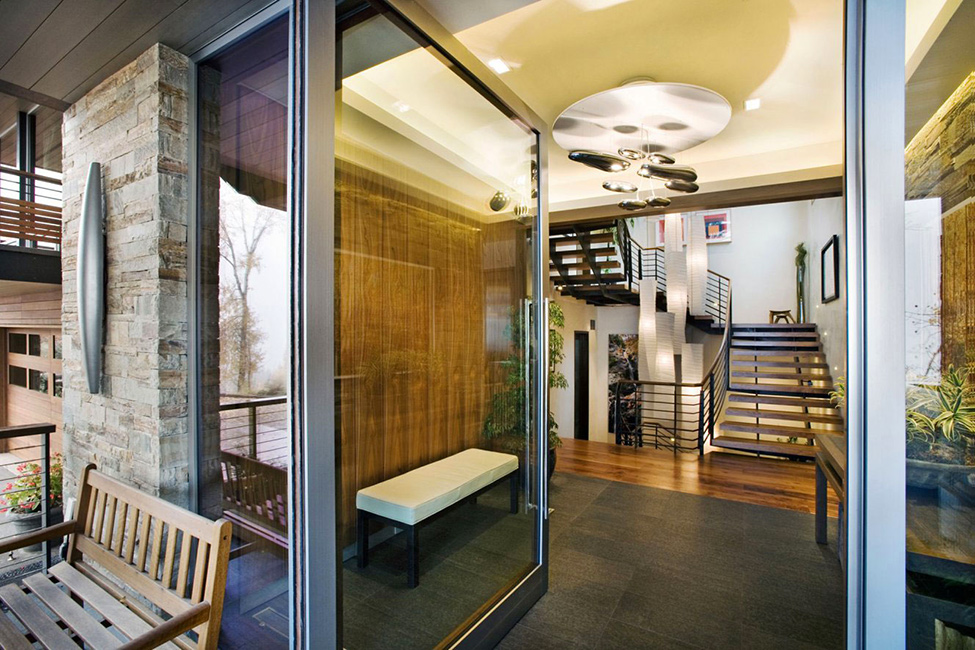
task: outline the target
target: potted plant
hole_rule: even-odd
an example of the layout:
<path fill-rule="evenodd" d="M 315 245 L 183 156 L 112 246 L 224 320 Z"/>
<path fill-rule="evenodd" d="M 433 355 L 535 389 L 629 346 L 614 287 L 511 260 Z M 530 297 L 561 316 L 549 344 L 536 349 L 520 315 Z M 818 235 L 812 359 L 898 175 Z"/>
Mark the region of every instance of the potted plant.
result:
<path fill-rule="evenodd" d="M 520 455 L 524 451 L 526 442 L 525 411 L 526 384 L 523 341 L 524 322 L 519 312 L 514 315 L 508 329 L 513 351 L 501 362 L 503 379 L 501 387 L 491 397 L 490 409 L 484 425 L 483 434 L 499 448 L 509 453 Z M 548 388 L 568 388 L 568 380 L 558 369 L 564 358 L 564 338 L 561 332 L 565 324 L 564 313 L 558 304 L 549 302 L 549 330 L 548 345 L 549 349 Z M 548 472 L 550 478 L 554 471 L 556 460 L 556 448 L 562 445 L 554 415 L 548 412 Z"/>
<path fill-rule="evenodd" d="M 41 517 L 44 479 L 41 464 L 34 462 L 26 462 L 18 465 L 16 469 L 18 476 L 6 485 L 0 497 L 0 512 L 5 513 L 13 525 L 17 535 L 41 528 Z M 63 520 L 63 464 L 61 454 L 55 454 L 50 460 L 50 495 L 48 519 L 48 525 L 59 523 Z M 42 545 L 38 544 L 25 548 L 30 551 L 39 551 Z"/>
<path fill-rule="evenodd" d="M 975 487 L 975 391 L 969 381 L 972 368 L 956 368 L 950 365 L 938 385 L 918 385 L 910 387 L 907 394 L 906 424 L 907 460 L 907 485 L 930 489 L 946 486 L 959 480 Z"/>

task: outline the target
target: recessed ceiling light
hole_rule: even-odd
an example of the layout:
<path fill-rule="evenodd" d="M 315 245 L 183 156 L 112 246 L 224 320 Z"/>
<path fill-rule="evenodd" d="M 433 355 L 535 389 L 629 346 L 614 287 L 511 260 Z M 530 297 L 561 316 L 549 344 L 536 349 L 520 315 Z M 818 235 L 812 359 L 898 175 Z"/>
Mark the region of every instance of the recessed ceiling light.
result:
<path fill-rule="evenodd" d="M 396 101 L 393 105 L 399 112 L 403 113 L 408 112 L 412 108 L 404 102 L 400 101 Z"/>
<path fill-rule="evenodd" d="M 490 68 L 498 74 L 505 74 L 511 70 L 510 66 L 501 58 L 493 58 L 488 61 L 487 64 Z"/>
<path fill-rule="evenodd" d="M 746 111 L 758 110 L 761 106 L 761 98 L 752 98 L 748 99 L 744 102 L 744 107 Z"/>

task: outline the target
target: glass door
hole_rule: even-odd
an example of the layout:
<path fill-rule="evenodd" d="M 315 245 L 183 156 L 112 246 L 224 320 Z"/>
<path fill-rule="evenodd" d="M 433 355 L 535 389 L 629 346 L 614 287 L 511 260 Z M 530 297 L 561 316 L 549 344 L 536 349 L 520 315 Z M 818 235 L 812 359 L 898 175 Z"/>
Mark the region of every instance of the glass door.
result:
<path fill-rule="evenodd" d="M 538 301 L 539 190 L 538 137 L 451 59 L 396 14 L 367 6 L 339 17 L 336 37 L 335 202 L 335 303 L 336 431 L 342 644 L 349 649 L 433 647 L 461 640 L 499 601 L 528 580 L 543 586 L 540 457 L 542 433 L 536 371 L 545 356 L 534 344 L 545 327 L 543 304 Z"/>

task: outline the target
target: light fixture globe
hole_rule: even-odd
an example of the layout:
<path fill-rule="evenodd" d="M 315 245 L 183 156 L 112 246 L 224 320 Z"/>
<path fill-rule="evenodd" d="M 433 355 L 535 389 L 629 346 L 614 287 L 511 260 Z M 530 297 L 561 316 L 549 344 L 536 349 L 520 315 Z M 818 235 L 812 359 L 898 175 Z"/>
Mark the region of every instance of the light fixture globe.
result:
<path fill-rule="evenodd" d="M 699 189 L 699 185 L 695 182 L 679 179 L 673 179 L 665 182 L 665 187 L 670 190 L 685 193 L 696 193 Z"/>
<path fill-rule="evenodd" d="M 606 172 L 618 172 L 626 170 L 630 165 L 629 161 L 616 155 L 597 151 L 583 150 L 576 150 L 569 153 L 569 159 L 599 170 Z"/>
<path fill-rule="evenodd" d="M 635 211 L 636 210 L 640 210 L 648 207 L 648 203 L 646 200 L 638 199 L 629 199 L 618 202 L 619 207 L 625 210 Z"/>
<path fill-rule="evenodd" d="M 638 191 L 638 188 L 635 184 L 624 181 L 610 180 L 602 183 L 603 188 L 609 191 L 623 193 L 633 193 Z"/>

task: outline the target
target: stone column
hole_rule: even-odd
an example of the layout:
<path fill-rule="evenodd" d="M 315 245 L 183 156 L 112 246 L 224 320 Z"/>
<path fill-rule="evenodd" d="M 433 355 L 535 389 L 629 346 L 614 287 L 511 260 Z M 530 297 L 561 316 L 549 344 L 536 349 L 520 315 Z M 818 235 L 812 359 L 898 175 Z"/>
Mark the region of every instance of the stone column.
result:
<path fill-rule="evenodd" d="M 183 506 L 188 505 L 187 241 L 188 61 L 184 56 L 158 43 L 82 98 L 65 113 L 63 125 L 64 206 L 62 265 L 63 272 L 64 398 L 63 403 L 66 493 L 73 496 L 80 469 L 92 461 L 102 470 L 145 491 Z M 79 347 L 76 276 L 78 228 L 84 182 L 89 162 L 101 162 L 106 205 L 107 313 L 101 394 L 88 394 Z"/>

